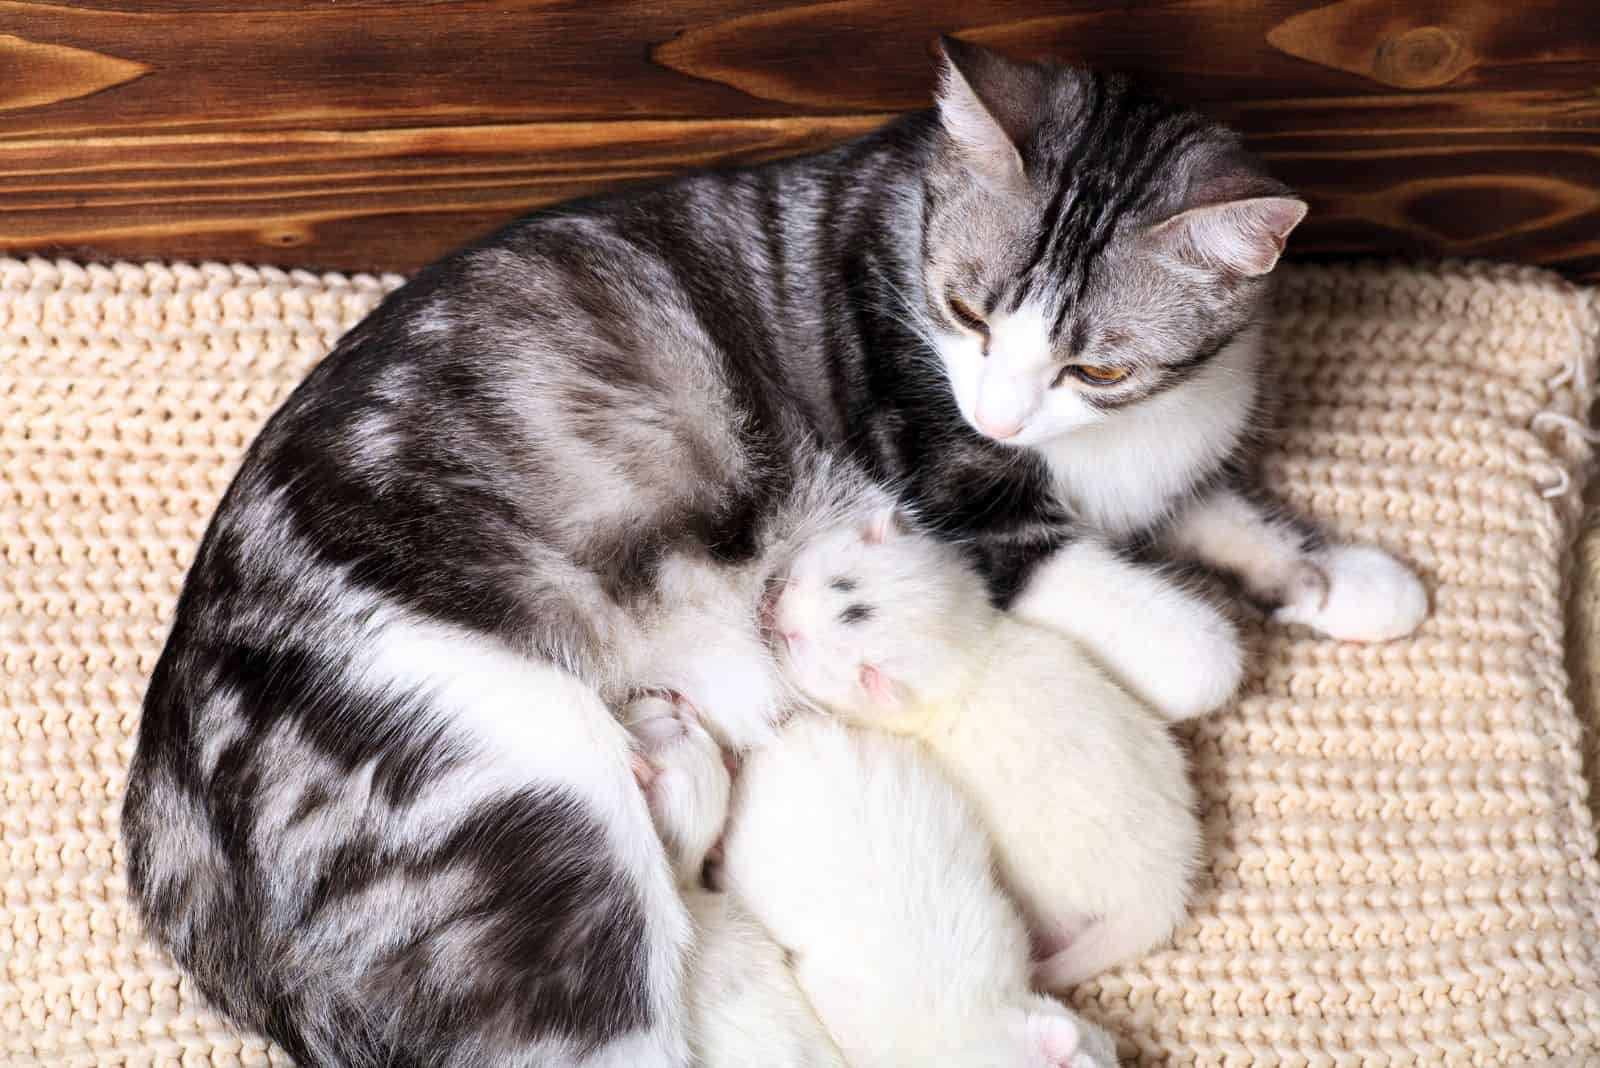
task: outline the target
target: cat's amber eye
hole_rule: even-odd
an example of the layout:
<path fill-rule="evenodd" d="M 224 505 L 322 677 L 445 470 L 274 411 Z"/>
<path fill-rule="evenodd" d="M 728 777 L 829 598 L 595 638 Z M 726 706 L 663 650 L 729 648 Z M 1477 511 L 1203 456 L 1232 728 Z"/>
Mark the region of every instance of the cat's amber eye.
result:
<path fill-rule="evenodd" d="M 1059 386 L 1070 374 L 1091 385 L 1102 386 L 1114 385 L 1127 379 L 1131 372 L 1126 368 L 1109 365 L 1071 365 L 1063 368 L 1052 385 Z"/>
<path fill-rule="evenodd" d="M 947 294 L 947 303 L 953 316 L 966 327 L 975 332 L 986 336 L 988 332 L 988 325 L 984 318 L 970 307 L 967 303 L 952 294 Z"/>
<path fill-rule="evenodd" d="M 1124 368 L 1107 365 L 1076 365 L 1077 373 L 1086 380 L 1098 384 L 1111 384 L 1119 382 L 1128 377 L 1129 371 Z"/>

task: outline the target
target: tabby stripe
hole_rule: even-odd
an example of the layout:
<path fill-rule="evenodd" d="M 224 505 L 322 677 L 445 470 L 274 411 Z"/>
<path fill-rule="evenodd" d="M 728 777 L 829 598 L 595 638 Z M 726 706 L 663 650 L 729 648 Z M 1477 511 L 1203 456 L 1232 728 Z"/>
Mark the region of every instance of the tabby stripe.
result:
<path fill-rule="evenodd" d="M 1076 182 L 1075 170 L 1090 148 L 1090 137 L 1080 135 L 1074 138 L 1070 150 L 1061 161 L 1056 177 L 1057 188 L 1041 220 L 1039 235 L 1028 260 L 1018 272 L 1022 280 L 1010 304 L 1010 310 L 1015 311 L 1031 293 L 1035 282 L 1039 280 L 1039 265 L 1057 240 L 1057 230 L 1067 199 L 1075 194 Z M 1103 104 L 1104 90 L 1102 76 L 1093 76 L 1089 79 L 1088 90 L 1077 126 L 1082 130 L 1092 127 Z"/>
<path fill-rule="evenodd" d="M 1059 304 L 1049 335 L 1053 341 L 1061 336 L 1068 315 L 1075 302 L 1083 298 L 1089 275 L 1088 266 L 1097 261 L 1115 234 L 1118 222 L 1147 200 L 1155 188 L 1157 176 L 1189 141 L 1196 128 L 1170 127 L 1160 132 L 1161 139 L 1153 145 L 1130 178 L 1113 183 L 1112 201 L 1103 207 L 1096 232 L 1077 248 L 1078 278 L 1073 301 L 1063 301 Z M 1157 105 L 1146 107 L 1146 113 L 1158 111 L 1155 124 L 1158 128 L 1170 115 L 1160 114 Z M 1142 136 L 1129 136 L 1130 143 L 1144 140 Z"/>

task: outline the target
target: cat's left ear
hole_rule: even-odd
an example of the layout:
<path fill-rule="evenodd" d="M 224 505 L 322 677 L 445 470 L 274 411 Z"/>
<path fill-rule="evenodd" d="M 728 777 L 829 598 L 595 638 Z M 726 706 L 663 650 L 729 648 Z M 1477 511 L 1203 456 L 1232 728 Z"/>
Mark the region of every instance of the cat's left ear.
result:
<path fill-rule="evenodd" d="M 1307 204 L 1295 197 L 1274 195 L 1232 200 L 1182 211 L 1151 228 L 1150 234 L 1160 246 L 1180 259 L 1204 267 L 1252 277 L 1268 274 L 1276 265 L 1290 234 L 1307 213 Z"/>
<path fill-rule="evenodd" d="M 1032 129 L 1040 106 L 1041 86 L 1038 70 L 979 46 L 946 36 L 938 39 L 944 62 L 936 98 L 940 120 L 967 166 L 976 177 L 992 187 L 1003 190 L 1018 189 L 1026 182 L 1020 147 Z"/>

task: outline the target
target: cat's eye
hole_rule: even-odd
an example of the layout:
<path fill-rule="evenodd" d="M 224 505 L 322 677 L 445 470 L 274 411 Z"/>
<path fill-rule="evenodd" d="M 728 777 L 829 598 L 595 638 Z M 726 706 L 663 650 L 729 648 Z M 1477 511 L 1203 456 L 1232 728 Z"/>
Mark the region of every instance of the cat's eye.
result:
<path fill-rule="evenodd" d="M 947 303 L 952 315 L 967 328 L 986 337 L 988 333 L 988 324 L 980 314 L 975 311 L 965 302 L 953 294 L 947 294 Z"/>
<path fill-rule="evenodd" d="M 1069 375 L 1073 376 L 1090 385 L 1103 386 L 1113 385 L 1124 381 L 1131 373 L 1129 369 L 1112 365 L 1074 364 L 1063 367 L 1052 384 L 1053 387 L 1061 385 Z"/>

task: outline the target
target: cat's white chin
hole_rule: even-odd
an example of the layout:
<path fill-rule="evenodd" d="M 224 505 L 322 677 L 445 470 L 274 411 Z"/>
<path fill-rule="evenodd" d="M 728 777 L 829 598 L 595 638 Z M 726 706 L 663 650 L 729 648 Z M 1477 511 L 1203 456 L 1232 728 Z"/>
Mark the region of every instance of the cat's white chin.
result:
<path fill-rule="evenodd" d="M 1325 588 L 1309 583 L 1273 614 L 1281 622 L 1307 625 L 1332 638 L 1348 641 L 1377 642 L 1398 639 L 1412 634 L 1428 614 L 1428 594 L 1415 574 L 1385 551 L 1368 545 L 1335 545 L 1316 554 L 1311 563 L 1321 570 L 1326 580 Z"/>

